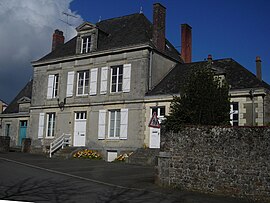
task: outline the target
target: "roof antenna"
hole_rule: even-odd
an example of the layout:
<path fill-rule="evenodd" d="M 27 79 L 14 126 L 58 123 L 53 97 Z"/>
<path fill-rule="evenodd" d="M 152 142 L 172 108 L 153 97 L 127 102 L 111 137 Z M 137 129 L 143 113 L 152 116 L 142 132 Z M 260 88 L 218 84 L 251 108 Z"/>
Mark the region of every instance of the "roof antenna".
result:
<path fill-rule="evenodd" d="M 140 10 L 140 14 L 143 14 L 143 7 L 141 5 Z"/>
<path fill-rule="evenodd" d="M 67 38 L 68 35 L 67 30 L 67 26 L 72 26 L 69 22 L 69 17 L 75 18 L 79 18 L 76 16 L 66 12 L 62 12 L 62 14 L 66 16 L 66 20 L 63 20 L 59 19 L 66 24 L 65 33 Z"/>
<path fill-rule="evenodd" d="M 101 17 L 100 15 L 98 22 L 101 22 Z"/>

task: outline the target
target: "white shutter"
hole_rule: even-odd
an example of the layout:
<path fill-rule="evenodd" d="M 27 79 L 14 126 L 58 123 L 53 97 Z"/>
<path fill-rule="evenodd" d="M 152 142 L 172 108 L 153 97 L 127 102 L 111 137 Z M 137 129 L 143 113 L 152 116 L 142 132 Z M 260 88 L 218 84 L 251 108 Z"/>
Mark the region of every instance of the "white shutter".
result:
<path fill-rule="evenodd" d="M 127 139 L 127 135 L 128 123 L 128 109 L 121 109 L 121 114 L 120 129 L 120 139 Z"/>
<path fill-rule="evenodd" d="M 108 71 L 108 67 L 103 67 L 101 70 L 101 83 L 100 90 L 100 94 L 106 94 L 107 92 L 107 85 Z"/>
<path fill-rule="evenodd" d="M 54 79 L 54 75 L 49 75 L 48 80 L 47 96 L 47 99 L 51 99 L 52 97 L 53 91 Z"/>
<path fill-rule="evenodd" d="M 40 113 L 39 115 L 39 119 L 38 134 L 38 138 L 43 138 L 44 124 L 44 118 L 45 114 L 44 113 Z"/>
<path fill-rule="evenodd" d="M 106 110 L 99 110 L 99 116 L 98 131 L 98 139 L 105 139 L 105 132 L 106 116 Z"/>
<path fill-rule="evenodd" d="M 130 92 L 130 86 L 131 70 L 131 64 L 124 64 L 123 69 L 123 92 Z"/>
<path fill-rule="evenodd" d="M 70 71 L 72 72 L 68 72 L 67 82 L 67 86 L 66 97 L 72 97 L 73 95 L 73 91 L 74 77 L 74 71 Z"/>
<path fill-rule="evenodd" d="M 90 84 L 90 90 L 89 94 L 92 95 L 96 95 L 97 93 L 97 82 L 98 68 L 93 68 L 95 69 L 91 69 Z"/>

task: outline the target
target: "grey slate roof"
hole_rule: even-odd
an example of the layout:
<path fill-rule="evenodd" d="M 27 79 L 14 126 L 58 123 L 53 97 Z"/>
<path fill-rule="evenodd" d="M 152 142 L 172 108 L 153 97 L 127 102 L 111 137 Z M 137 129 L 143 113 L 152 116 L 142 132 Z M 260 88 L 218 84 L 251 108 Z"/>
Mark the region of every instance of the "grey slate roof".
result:
<path fill-rule="evenodd" d="M 142 14 L 134 14 L 125 16 L 101 21 L 96 24 L 97 28 L 101 30 L 99 33 L 98 40 L 97 51 L 101 51 L 124 47 L 141 44 L 147 43 L 153 46 L 152 41 L 152 31 L 153 27 L 151 22 Z M 39 63 L 46 60 L 55 59 L 68 56 L 72 56 L 76 55 L 76 46 L 77 36 L 72 39 L 63 45 L 59 47 L 55 50 L 38 60 Z M 166 42 L 170 48 L 166 48 L 165 54 L 177 60 L 181 60 L 179 52 L 172 46 L 167 39 Z"/>
<path fill-rule="evenodd" d="M 270 85 L 264 82 L 259 80 L 255 75 L 234 60 L 229 58 L 225 59 L 213 60 L 211 68 L 218 70 L 219 74 L 223 70 L 227 81 L 230 86 L 230 89 L 233 90 L 253 88 L 260 88 L 262 87 L 270 90 Z M 209 66 L 209 61 L 202 61 L 200 62 L 189 63 L 183 64 L 179 64 L 170 71 L 163 79 L 159 84 L 146 94 L 147 95 L 177 94 L 181 93 L 186 82 L 191 72 L 195 70 L 200 68 Z"/>
<path fill-rule="evenodd" d="M 30 99 L 32 98 L 32 86 L 33 80 L 32 80 L 28 82 L 25 86 L 12 101 L 8 106 L 3 113 L 3 114 L 7 114 L 18 113 L 19 111 L 19 106 L 18 102 L 22 97 L 26 97 Z"/>

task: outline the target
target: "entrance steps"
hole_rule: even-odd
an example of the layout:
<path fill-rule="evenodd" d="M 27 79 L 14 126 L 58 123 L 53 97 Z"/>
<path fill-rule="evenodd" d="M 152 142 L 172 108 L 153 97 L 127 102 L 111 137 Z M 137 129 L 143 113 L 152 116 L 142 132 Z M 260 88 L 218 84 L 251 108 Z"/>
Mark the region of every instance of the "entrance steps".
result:
<path fill-rule="evenodd" d="M 82 148 L 80 147 L 65 147 L 62 149 L 60 149 L 53 154 L 52 158 L 55 158 L 68 159 L 72 158 L 73 153 L 79 150 L 80 149 Z"/>
<path fill-rule="evenodd" d="M 153 166 L 157 165 L 157 157 L 159 154 L 160 149 L 143 148 L 139 148 L 135 151 L 128 157 L 127 162 L 127 163 L 139 165 L 144 165 Z"/>

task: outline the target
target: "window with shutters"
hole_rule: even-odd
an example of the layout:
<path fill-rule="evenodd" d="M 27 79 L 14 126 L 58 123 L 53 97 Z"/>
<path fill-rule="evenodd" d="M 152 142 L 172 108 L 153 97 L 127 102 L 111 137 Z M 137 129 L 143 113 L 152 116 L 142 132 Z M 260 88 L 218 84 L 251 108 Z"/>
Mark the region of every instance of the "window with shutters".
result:
<path fill-rule="evenodd" d="M 55 133 L 55 115 L 57 114 L 53 113 L 47 113 L 47 118 L 46 133 L 46 137 L 54 137 Z"/>
<path fill-rule="evenodd" d="M 230 104 L 230 122 L 232 126 L 238 126 L 239 124 L 239 111 L 238 102 L 234 102 Z"/>
<path fill-rule="evenodd" d="M 110 110 L 109 113 L 109 136 L 107 137 L 112 138 L 119 138 L 120 136 L 120 128 L 121 114 L 120 110 Z"/>
<path fill-rule="evenodd" d="M 59 74 L 55 74 L 53 75 L 49 75 L 48 79 L 48 83 L 47 96 L 48 99 L 57 98 L 59 94 Z"/>
<path fill-rule="evenodd" d="M 91 36 L 85 36 L 87 37 L 83 37 L 81 41 L 81 53 L 89 53 L 91 50 Z"/>
<path fill-rule="evenodd" d="M 86 71 L 81 71 L 77 73 L 77 95 L 87 95 L 89 91 L 89 72 L 88 70 Z"/>
<path fill-rule="evenodd" d="M 123 66 L 121 65 L 119 66 L 115 66 L 111 67 L 111 92 L 122 92 L 123 82 Z"/>

